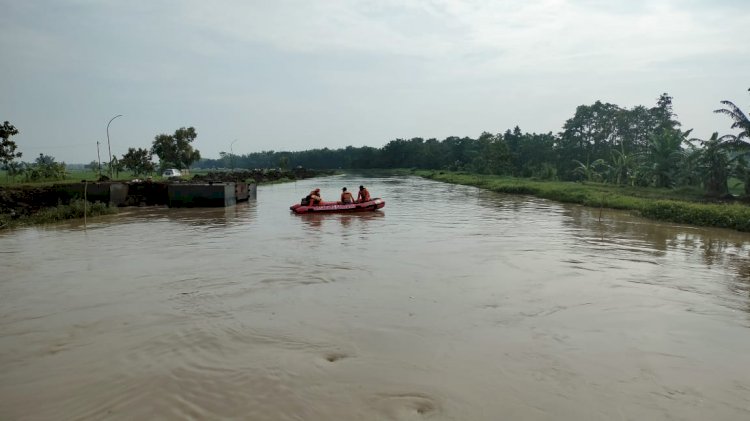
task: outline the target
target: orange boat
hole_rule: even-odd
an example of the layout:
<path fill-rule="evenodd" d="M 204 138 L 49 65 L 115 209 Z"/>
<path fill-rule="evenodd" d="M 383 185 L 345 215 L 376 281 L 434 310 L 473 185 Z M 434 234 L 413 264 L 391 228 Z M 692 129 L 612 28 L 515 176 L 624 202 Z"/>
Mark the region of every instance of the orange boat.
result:
<path fill-rule="evenodd" d="M 379 198 L 374 198 L 366 202 L 359 203 L 343 204 L 339 202 L 322 202 L 316 205 L 309 205 L 301 203 L 292 205 L 289 209 L 298 214 L 308 213 L 337 212 L 347 213 L 348 212 L 358 212 L 373 211 L 385 207 L 385 201 Z"/>

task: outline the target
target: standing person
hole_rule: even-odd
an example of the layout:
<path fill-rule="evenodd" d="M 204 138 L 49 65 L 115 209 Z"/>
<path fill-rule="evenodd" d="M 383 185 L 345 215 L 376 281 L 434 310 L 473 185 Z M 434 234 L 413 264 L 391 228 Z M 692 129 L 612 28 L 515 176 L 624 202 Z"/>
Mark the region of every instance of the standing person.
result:
<path fill-rule="evenodd" d="M 370 195 L 368 191 L 364 186 L 360 185 L 359 188 L 359 192 L 357 200 L 357 202 L 361 203 L 366 202 L 371 200 Z"/>
<path fill-rule="evenodd" d="M 343 187 L 342 190 L 341 199 L 341 203 L 344 204 L 349 204 L 354 203 L 354 199 L 351 193 L 347 191 L 347 187 Z"/>
<path fill-rule="evenodd" d="M 310 193 L 310 204 L 311 206 L 318 205 L 322 202 L 322 199 L 320 195 L 320 190 L 321 189 L 317 188 Z"/>

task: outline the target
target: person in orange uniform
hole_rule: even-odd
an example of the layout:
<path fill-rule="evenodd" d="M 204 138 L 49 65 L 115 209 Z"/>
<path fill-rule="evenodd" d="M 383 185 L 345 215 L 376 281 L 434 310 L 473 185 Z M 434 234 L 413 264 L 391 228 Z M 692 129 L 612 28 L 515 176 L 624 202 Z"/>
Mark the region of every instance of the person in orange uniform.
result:
<path fill-rule="evenodd" d="M 317 188 L 310 193 L 310 204 L 311 206 L 318 205 L 322 202 L 322 199 L 320 195 L 320 190 L 321 189 Z"/>
<path fill-rule="evenodd" d="M 341 199 L 341 203 L 344 204 L 349 204 L 354 203 L 354 199 L 351 193 L 347 191 L 347 187 L 343 187 L 342 190 Z"/>
<path fill-rule="evenodd" d="M 366 202 L 371 200 L 370 195 L 368 191 L 364 186 L 360 185 L 359 188 L 359 192 L 357 200 L 358 203 L 361 203 Z"/>

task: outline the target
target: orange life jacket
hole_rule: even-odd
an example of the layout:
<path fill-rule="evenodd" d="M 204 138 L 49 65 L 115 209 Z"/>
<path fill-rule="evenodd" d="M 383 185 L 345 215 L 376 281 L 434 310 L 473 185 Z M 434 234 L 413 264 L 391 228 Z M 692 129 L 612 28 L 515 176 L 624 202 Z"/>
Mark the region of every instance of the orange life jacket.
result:
<path fill-rule="evenodd" d="M 366 202 L 371 200 L 369 192 L 368 193 L 367 189 L 362 189 L 359 191 L 358 198 L 358 202 Z"/>
<path fill-rule="evenodd" d="M 313 205 L 319 204 L 322 200 L 322 198 L 320 196 L 319 191 L 313 190 L 310 194 L 310 204 Z"/>

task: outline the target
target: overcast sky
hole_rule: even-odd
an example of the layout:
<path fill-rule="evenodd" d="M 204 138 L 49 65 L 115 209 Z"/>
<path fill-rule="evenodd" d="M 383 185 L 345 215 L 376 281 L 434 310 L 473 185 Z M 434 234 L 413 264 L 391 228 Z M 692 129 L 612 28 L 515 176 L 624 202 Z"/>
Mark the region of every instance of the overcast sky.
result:
<path fill-rule="evenodd" d="M 68 163 L 87 163 L 96 159 L 96 141 L 102 142 L 102 160 L 107 159 L 106 125 L 114 115 L 124 114 L 109 125 L 112 153 L 120 156 L 130 147 L 150 147 L 155 135 L 194 125 L 198 134 L 194 146 L 208 159 L 232 148 L 234 153 L 362 146 L 380 147 L 395 138 L 465 136 L 476 137 L 484 131 L 496 133 L 518 125 L 527 132 L 558 132 L 577 106 L 600 100 L 628 107 L 639 105 L 653 106 L 662 91 L 674 96 L 674 109 L 685 128 L 694 128 L 694 136 L 707 137 L 713 132 L 730 133 L 728 117 L 711 113 L 723 99 L 730 99 L 747 112 L 750 108 L 750 0 L 483 0 L 366 1 L 140 0 L 0 0 L 0 121 L 9 120 L 21 131 L 14 138 L 27 161 L 44 152 Z"/>

